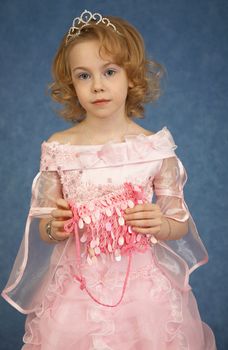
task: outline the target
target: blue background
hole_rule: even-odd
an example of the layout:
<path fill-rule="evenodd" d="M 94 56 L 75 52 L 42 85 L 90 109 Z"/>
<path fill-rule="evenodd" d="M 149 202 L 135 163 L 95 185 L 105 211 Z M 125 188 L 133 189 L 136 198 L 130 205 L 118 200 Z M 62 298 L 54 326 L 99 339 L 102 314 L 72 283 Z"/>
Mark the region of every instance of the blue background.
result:
<path fill-rule="evenodd" d="M 228 150 L 227 88 L 228 34 L 228 2 L 220 0 L 163 0 L 149 1 L 144 0 L 86 1 L 81 2 L 69 0 L 37 0 L 0 0 L 0 80 L 0 113 L 1 177 L 0 181 L 1 189 L 0 290 L 5 285 L 21 240 L 30 199 L 30 189 L 33 177 L 39 169 L 40 143 L 55 131 L 71 126 L 54 115 L 54 106 L 47 95 L 46 88 L 50 80 L 50 68 L 52 59 L 64 32 L 68 30 L 73 18 L 85 9 L 124 17 L 137 27 L 144 37 L 148 53 L 166 67 L 168 73 L 163 96 L 155 105 L 147 108 L 147 116 L 140 124 L 156 132 L 166 125 L 169 128 L 178 147 L 177 154 L 181 159 L 187 171 L 189 178 L 185 188 L 185 198 L 203 240 L 209 252 L 209 263 L 196 271 L 191 278 L 191 284 L 197 299 L 202 319 L 210 325 L 215 333 L 219 350 L 228 350 L 228 334 L 227 329 L 228 313 L 227 292 L 228 288 L 227 269 L 227 251 L 228 215 L 227 200 L 228 196 L 226 167 Z M 18 313 L 1 298 L 0 305 L 0 328 L 1 350 L 20 350 L 22 336 L 24 331 L 24 316 Z"/>

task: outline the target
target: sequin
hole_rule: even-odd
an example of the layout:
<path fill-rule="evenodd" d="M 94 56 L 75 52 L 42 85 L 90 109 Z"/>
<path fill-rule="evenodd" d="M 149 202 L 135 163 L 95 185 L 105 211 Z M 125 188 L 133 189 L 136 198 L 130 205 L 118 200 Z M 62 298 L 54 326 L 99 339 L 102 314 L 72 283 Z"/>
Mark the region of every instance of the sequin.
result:
<path fill-rule="evenodd" d="M 132 233 L 132 227 L 130 226 L 128 226 L 128 232 L 131 233 Z"/>
<path fill-rule="evenodd" d="M 116 262 L 117 261 L 121 261 L 121 257 L 120 250 L 118 249 L 116 249 L 114 253 L 115 257 Z"/>
<path fill-rule="evenodd" d="M 107 231 L 111 231 L 112 227 L 110 222 L 107 222 L 105 226 Z"/>
<path fill-rule="evenodd" d="M 84 223 L 82 219 L 80 218 L 78 222 L 78 225 L 80 229 L 83 229 L 84 225 Z"/>
<path fill-rule="evenodd" d="M 94 251 L 96 255 L 99 255 L 101 251 L 99 247 L 97 247 L 99 246 L 95 247 Z"/>
<path fill-rule="evenodd" d="M 152 244 L 155 244 L 159 241 L 152 235 L 150 239 L 150 240 Z"/>
<path fill-rule="evenodd" d="M 97 247 L 100 243 L 100 239 L 98 235 L 96 238 L 96 241 Z"/>
<path fill-rule="evenodd" d="M 120 236 L 118 240 L 118 243 L 121 247 L 124 243 L 124 237 L 122 236 Z"/>
<path fill-rule="evenodd" d="M 142 234 L 138 234 L 136 237 L 136 241 L 139 242 L 140 241 L 142 236 L 140 235 Z"/>
<path fill-rule="evenodd" d="M 134 202 L 132 200 L 128 200 L 127 203 L 129 207 L 129 208 L 133 208 L 134 206 Z"/>
<path fill-rule="evenodd" d="M 108 250 L 111 254 L 112 250 L 112 246 L 109 242 L 108 244 Z"/>
<path fill-rule="evenodd" d="M 113 231 L 111 231 L 111 236 L 114 241 L 115 239 L 115 235 Z"/>
<path fill-rule="evenodd" d="M 83 219 L 86 224 L 90 224 L 91 222 L 91 218 L 88 216 L 84 216 Z"/>
<path fill-rule="evenodd" d="M 116 212 L 118 216 L 121 216 L 122 215 L 120 210 L 117 206 L 116 208 Z"/>
<path fill-rule="evenodd" d="M 87 241 L 87 235 L 85 233 L 81 236 L 80 240 L 83 244 L 84 243 Z"/>
<path fill-rule="evenodd" d="M 96 240 L 94 239 L 92 239 L 90 243 L 90 246 L 92 249 L 96 247 L 97 243 L 96 245 Z"/>
<path fill-rule="evenodd" d="M 118 219 L 119 225 L 122 226 L 123 226 L 125 222 L 123 217 L 121 215 Z"/>
<path fill-rule="evenodd" d="M 110 217 L 112 216 L 112 211 L 108 208 L 107 207 L 105 211 L 107 216 Z"/>

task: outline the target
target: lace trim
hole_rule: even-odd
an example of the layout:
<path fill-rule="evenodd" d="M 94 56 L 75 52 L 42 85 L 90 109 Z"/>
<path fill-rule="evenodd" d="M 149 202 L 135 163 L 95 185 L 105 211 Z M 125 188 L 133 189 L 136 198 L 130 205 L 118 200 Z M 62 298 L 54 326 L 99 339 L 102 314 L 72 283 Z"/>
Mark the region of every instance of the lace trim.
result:
<path fill-rule="evenodd" d="M 63 195 L 66 200 L 78 202 L 88 201 L 108 194 L 111 192 L 118 191 L 122 186 L 122 184 L 114 184 L 111 177 L 107 177 L 106 182 L 96 184 L 90 180 L 83 180 L 83 171 L 74 170 L 64 172 L 66 171 L 60 173 L 60 179 L 62 186 Z M 143 180 L 142 176 L 134 176 L 128 175 L 127 181 L 135 185 L 142 186 L 144 189 L 145 195 L 148 201 L 151 201 L 153 193 L 152 182 L 152 178 L 150 177 Z"/>

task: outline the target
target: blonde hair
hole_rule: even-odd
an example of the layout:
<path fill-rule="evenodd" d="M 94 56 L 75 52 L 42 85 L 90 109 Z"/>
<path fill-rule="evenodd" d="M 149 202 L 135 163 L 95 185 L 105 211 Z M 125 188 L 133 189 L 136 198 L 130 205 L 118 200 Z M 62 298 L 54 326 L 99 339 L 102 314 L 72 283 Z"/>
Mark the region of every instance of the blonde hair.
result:
<path fill-rule="evenodd" d="M 142 37 L 136 29 L 126 21 L 118 17 L 108 16 L 107 18 L 114 24 L 118 32 L 102 23 L 97 24 L 93 21 L 86 27 L 82 28 L 79 35 L 66 42 L 67 34 L 63 38 L 53 62 L 52 69 L 53 82 L 49 86 L 53 100 L 62 104 L 63 108 L 58 113 L 65 119 L 69 121 L 80 121 L 84 119 L 86 113 L 79 103 L 72 80 L 68 57 L 71 49 L 75 44 L 91 40 L 98 40 L 100 44 L 100 55 L 105 54 L 110 55 L 115 63 L 119 65 L 125 69 L 129 80 L 132 84 L 128 91 L 126 102 L 126 112 L 129 117 L 133 117 L 144 118 L 144 104 L 158 99 L 161 92 L 160 81 L 163 71 L 162 66 L 154 61 L 147 59 L 145 52 L 144 42 Z"/>

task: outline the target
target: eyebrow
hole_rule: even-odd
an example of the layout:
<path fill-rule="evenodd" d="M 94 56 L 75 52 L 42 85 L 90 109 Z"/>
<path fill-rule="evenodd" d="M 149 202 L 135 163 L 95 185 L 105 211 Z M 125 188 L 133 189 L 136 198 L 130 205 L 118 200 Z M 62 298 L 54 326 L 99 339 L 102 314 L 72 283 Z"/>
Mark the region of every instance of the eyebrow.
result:
<path fill-rule="evenodd" d="M 90 69 L 86 67 L 80 66 L 78 67 L 76 67 L 72 69 L 72 72 L 75 72 L 77 70 L 85 70 L 89 71 Z M 104 68 L 110 65 L 110 64 L 114 64 L 117 65 L 115 63 L 110 61 L 111 62 L 108 62 L 101 67 Z"/>

